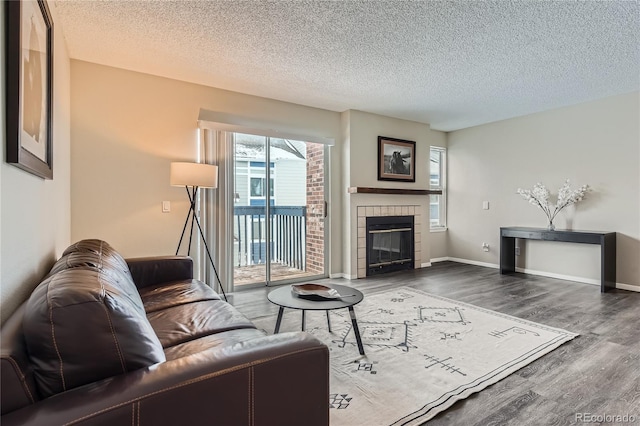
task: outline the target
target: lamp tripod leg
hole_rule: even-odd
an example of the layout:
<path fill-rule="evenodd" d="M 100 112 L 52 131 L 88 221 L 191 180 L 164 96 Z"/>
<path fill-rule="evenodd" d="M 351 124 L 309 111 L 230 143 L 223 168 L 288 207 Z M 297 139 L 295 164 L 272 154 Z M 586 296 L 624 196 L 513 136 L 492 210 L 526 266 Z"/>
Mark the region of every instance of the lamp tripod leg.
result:
<path fill-rule="evenodd" d="M 177 256 L 184 237 L 188 222 L 189 222 L 190 216 L 192 211 L 191 208 L 188 212 L 183 228 L 179 242 L 177 248 L 175 255 Z"/>
<path fill-rule="evenodd" d="M 228 302 L 222 283 L 220 279 L 211 255 L 203 232 L 198 218 L 194 213 L 194 217 L 198 227 L 200 235 L 203 241 L 206 251 L 207 255 L 212 266 L 217 280 L 220 285 L 220 289 L 223 295 L 224 299 Z"/>
<path fill-rule="evenodd" d="M 190 193 L 188 187 L 185 186 L 189 198 L 190 204 L 191 221 L 189 239 L 187 255 L 190 256 L 190 252 L 192 240 L 193 233 L 194 219 L 196 216 L 195 203 L 198 187 L 193 187 L 193 194 Z"/>
<path fill-rule="evenodd" d="M 193 207 L 190 211 L 192 216 L 191 221 L 190 230 L 188 247 L 187 256 L 190 256 L 190 252 L 192 240 L 193 231 L 194 219 L 196 215 L 194 209 L 193 211 Z"/>
<path fill-rule="evenodd" d="M 225 301 L 228 301 L 227 297 L 212 258 L 198 218 L 195 211 L 195 201 L 197 193 L 197 187 L 193 187 L 193 194 L 189 192 L 188 187 L 184 186 L 189 197 L 190 207 L 183 228 L 176 252 L 177 256 L 183 240 L 189 219 L 191 219 L 190 233 L 189 238 L 188 252 L 187 255 L 189 255 L 191 246 L 193 232 L 194 220 L 198 226 L 199 232 L 204 244 L 208 258 L 213 268 L 217 280 L 220 285 L 220 289 Z"/>

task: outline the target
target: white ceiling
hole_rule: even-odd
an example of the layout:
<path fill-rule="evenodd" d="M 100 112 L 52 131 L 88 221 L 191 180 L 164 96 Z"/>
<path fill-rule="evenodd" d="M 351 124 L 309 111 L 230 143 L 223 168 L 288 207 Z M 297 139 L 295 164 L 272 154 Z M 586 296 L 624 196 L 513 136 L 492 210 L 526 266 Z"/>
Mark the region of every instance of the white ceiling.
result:
<path fill-rule="evenodd" d="M 638 1 L 359 1 L 76 1 L 58 0 L 53 3 L 72 58 L 335 111 L 353 109 L 428 123 L 436 130 L 449 131 L 640 89 L 640 19 Z"/>

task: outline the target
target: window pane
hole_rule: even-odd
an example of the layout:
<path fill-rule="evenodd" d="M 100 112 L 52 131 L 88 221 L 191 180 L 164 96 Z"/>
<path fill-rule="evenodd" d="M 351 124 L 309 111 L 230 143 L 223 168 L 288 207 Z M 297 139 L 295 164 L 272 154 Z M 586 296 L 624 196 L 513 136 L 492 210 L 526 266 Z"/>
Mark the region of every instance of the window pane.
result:
<path fill-rule="evenodd" d="M 432 195 L 430 202 L 430 220 L 431 226 L 437 226 L 440 222 L 440 195 Z"/>
<path fill-rule="evenodd" d="M 264 196 L 263 183 L 263 179 L 261 178 L 253 178 L 252 176 L 251 181 L 251 190 L 250 192 L 251 196 L 257 197 Z"/>
<path fill-rule="evenodd" d="M 438 147 L 430 147 L 430 160 L 429 164 L 430 170 L 430 185 L 431 189 L 443 191 L 442 195 L 431 195 L 429 212 L 430 216 L 430 226 L 433 230 L 437 228 L 442 229 L 446 228 L 446 211 L 445 207 L 446 201 L 446 178 L 445 173 L 446 149 Z"/>
<path fill-rule="evenodd" d="M 440 187 L 441 185 L 441 152 L 438 150 L 431 149 L 430 154 L 430 185 Z"/>

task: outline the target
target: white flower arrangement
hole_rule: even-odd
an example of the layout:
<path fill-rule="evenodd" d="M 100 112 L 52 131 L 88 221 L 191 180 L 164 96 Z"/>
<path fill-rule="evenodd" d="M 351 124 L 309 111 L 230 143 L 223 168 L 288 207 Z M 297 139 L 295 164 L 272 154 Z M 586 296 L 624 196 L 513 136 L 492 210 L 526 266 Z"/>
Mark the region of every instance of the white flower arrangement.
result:
<path fill-rule="evenodd" d="M 554 206 L 549 200 L 550 196 L 549 190 L 541 183 L 536 183 L 532 190 L 518 188 L 517 193 L 530 203 L 537 206 L 544 211 L 549 221 L 548 229 L 554 230 L 553 220 L 560 211 L 566 207 L 582 200 L 589 189 L 589 185 L 583 185 L 577 189 L 571 190 L 568 178 L 559 190 L 557 200 Z"/>

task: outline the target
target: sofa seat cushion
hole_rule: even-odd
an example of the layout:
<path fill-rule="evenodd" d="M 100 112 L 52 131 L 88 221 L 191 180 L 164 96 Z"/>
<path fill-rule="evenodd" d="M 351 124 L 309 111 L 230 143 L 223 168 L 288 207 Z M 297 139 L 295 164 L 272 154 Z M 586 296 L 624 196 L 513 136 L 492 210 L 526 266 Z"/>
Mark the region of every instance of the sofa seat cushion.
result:
<path fill-rule="evenodd" d="M 172 307 L 197 302 L 211 300 L 221 300 L 216 292 L 208 286 L 200 281 L 196 280 L 184 280 L 164 284 L 157 286 L 145 287 L 141 289 L 139 293 L 145 309 L 147 313 L 163 310 Z"/>
<path fill-rule="evenodd" d="M 168 361 L 180 358 L 208 350 L 212 348 L 224 346 L 230 346 L 266 336 L 265 332 L 259 329 L 245 328 L 226 331 L 206 336 L 180 344 L 165 349 L 165 356 Z"/>
<path fill-rule="evenodd" d="M 78 267 L 61 271 L 49 277 L 34 290 L 27 302 L 23 326 L 28 355 L 33 367 L 35 380 L 41 397 L 47 397 L 86 384 L 165 361 L 164 351 L 141 306 L 115 284 L 113 274 L 87 267 Z"/>
<path fill-rule="evenodd" d="M 164 348 L 166 348 L 187 342 L 205 336 L 235 329 L 255 328 L 252 322 L 226 302 L 219 300 L 209 300 L 172 307 L 147 314 L 150 323 Z"/>

